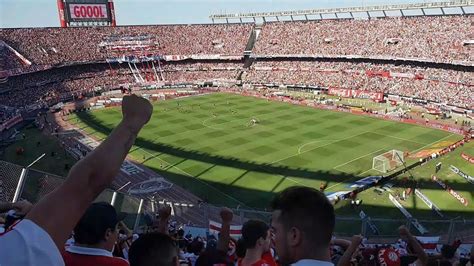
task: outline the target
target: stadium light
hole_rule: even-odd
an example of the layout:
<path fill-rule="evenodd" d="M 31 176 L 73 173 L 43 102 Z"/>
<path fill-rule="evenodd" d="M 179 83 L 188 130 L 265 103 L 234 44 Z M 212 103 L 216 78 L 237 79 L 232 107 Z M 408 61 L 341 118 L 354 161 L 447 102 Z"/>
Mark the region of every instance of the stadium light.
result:
<path fill-rule="evenodd" d="M 115 205 L 117 195 L 117 191 L 114 191 L 112 197 L 110 204 L 113 206 Z"/>

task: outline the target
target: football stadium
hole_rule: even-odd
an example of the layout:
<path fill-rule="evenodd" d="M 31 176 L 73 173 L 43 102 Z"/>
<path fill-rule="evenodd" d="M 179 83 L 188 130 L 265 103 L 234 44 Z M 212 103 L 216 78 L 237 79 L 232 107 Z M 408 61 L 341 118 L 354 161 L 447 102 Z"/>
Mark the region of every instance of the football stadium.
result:
<path fill-rule="evenodd" d="M 80 226 L 94 204 L 106 204 L 123 217 L 113 256 L 127 260 L 126 265 L 152 265 L 136 262 L 137 251 L 132 246 L 157 230 L 179 246 L 179 262 L 183 265 L 264 265 L 288 265 L 303 259 L 325 260 L 316 256 L 290 257 L 278 247 L 274 216 L 292 208 L 286 197 L 295 204 L 288 217 L 291 227 L 307 237 L 309 228 L 327 232 L 322 207 L 327 202 L 335 214 L 329 249 L 331 263 L 339 265 L 407 265 L 416 261 L 421 265 L 472 265 L 474 236 L 474 75 L 474 1 L 468 0 L 324 8 L 301 10 L 206 14 L 209 23 L 126 26 L 117 21 L 113 0 L 56 0 L 60 27 L 0 28 L 0 204 L 0 241 L 29 219 L 68 248 L 62 255 L 65 263 L 79 258 L 65 254 L 82 245 Z M 244 254 L 238 252 L 240 240 L 248 242 L 245 229 L 261 220 L 271 234 L 272 259 L 255 264 L 247 257 L 262 243 L 244 245 Z M 41 211 L 61 213 L 55 203 L 71 213 L 69 232 L 76 228 L 66 243 L 41 222 Z M 226 256 L 204 262 L 217 244 L 226 247 Z M 323 203 L 317 203 L 305 194 L 322 197 Z M 28 204 L 31 212 L 22 212 L 23 204 Z"/>

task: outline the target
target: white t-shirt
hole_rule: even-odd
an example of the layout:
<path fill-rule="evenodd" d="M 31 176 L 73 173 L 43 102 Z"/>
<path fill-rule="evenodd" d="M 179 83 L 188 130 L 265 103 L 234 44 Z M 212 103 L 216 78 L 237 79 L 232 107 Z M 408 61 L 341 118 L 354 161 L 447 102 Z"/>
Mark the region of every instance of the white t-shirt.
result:
<path fill-rule="evenodd" d="M 17 266 L 38 265 L 64 266 L 64 262 L 60 253 L 55 244 L 47 232 L 30 220 L 25 219 L 14 225 L 13 229 L 1 235 L 0 236 L 0 266 L 8 266 L 13 265 Z"/>

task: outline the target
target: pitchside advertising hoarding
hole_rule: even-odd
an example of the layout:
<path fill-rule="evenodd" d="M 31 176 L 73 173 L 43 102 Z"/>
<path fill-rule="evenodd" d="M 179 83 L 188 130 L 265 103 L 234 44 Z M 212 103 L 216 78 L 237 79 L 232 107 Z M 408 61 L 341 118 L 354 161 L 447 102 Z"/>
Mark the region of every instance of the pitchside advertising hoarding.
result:
<path fill-rule="evenodd" d="M 383 101 L 383 93 L 381 92 L 376 92 L 361 90 L 354 89 L 334 88 L 329 88 L 328 91 L 329 94 L 332 95 L 348 98 L 354 97 L 355 98 L 370 99 L 378 102 Z"/>
<path fill-rule="evenodd" d="M 80 26 L 116 26 L 115 18 L 113 0 L 57 0 L 61 27 Z"/>

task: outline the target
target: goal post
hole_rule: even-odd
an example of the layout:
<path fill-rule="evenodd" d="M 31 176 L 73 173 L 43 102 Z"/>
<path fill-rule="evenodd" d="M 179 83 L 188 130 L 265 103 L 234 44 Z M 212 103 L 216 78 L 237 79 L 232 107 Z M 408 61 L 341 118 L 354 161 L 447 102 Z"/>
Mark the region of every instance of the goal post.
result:
<path fill-rule="evenodd" d="M 382 173 L 386 173 L 396 168 L 404 163 L 404 154 L 402 151 L 396 150 L 392 150 L 379 155 L 378 155 L 373 158 L 373 162 L 372 169 Z"/>

